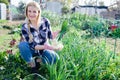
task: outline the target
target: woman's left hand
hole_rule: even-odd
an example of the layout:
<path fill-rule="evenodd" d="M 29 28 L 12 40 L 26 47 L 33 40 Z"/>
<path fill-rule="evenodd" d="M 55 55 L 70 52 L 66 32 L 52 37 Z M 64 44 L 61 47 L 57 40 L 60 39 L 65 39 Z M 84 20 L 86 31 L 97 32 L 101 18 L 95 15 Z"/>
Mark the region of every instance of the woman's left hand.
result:
<path fill-rule="evenodd" d="M 51 44 L 54 48 L 56 50 L 62 50 L 64 46 L 63 46 L 62 42 L 58 41 L 55 39 L 53 39 L 51 43 Z"/>
<path fill-rule="evenodd" d="M 57 30 L 57 31 L 52 32 L 53 38 L 54 39 L 57 37 L 60 31 L 61 30 Z"/>
<path fill-rule="evenodd" d="M 64 46 L 62 45 L 64 44 L 59 44 L 57 50 L 62 50 Z"/>

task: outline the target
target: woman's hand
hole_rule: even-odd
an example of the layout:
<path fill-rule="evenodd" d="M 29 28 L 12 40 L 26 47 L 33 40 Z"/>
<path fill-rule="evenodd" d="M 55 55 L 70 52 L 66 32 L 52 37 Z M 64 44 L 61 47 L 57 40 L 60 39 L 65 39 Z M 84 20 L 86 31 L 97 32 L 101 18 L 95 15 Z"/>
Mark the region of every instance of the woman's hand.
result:
<path fill-rule="evenodd" d="M 43 45 L 36 45 L 35 48 L 37 50 L 41 50 L 45 49 L 52 50 L 62 50 L 63 46 L 63 44 L 62 43 L 58 43 L 50 44 L 47 42 Z"/>
<path fill-rule="evenodd" d="M 61 30 L 57 30 L 57 31 L 52 32 L 53 38 L 54 39 L 57 37 L 60 31 Z"/>
<path fill-rule="evenodd" d="M 56 46 L 57 50 L 62 50 L 64 46 L 62 45 L 64 44 L 58 44 L 57 48 Z"/>
<path fill-rule="evenodd" d="M 45 43 L 44 46 L 45 49 L 54 50 L 62 50 L 63 46 L 63 44 L 50 45 L 49 43 Z"/>
<path fill-rule="evenodd" d="M 53 48 L 49 43 L 45 43 L 44 45 L 44 49 L 54 50 L 53 49 Z"/>

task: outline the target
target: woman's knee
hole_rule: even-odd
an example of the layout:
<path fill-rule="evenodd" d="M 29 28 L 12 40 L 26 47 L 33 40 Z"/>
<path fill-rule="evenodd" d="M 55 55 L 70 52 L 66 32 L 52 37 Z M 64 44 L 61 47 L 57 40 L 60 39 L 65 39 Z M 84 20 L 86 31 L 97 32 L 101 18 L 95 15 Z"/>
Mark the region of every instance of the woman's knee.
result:
<path fill-rule="evenodd" d="M 18 47 L 19 49 L 24 48 L 29 46 L 28 42 L 23 41 L 19 43 Z"/>
<path fill-rule="evenodd" d="M 20 42 L 19 45 L 18 45 L 21 57 L 27 62 L 31 62 L 32 58 L 32 54 L 28 43 L 26 42 Z"/>
<path fill-rule="evenodd" d="M 59 58 L 58 54 L 55 52 L 51 50 L 45 50 L 42 55 L 43 59 L 42 58 L 43 63 L 53 64 L 56 63 L 56 62 Z"/>

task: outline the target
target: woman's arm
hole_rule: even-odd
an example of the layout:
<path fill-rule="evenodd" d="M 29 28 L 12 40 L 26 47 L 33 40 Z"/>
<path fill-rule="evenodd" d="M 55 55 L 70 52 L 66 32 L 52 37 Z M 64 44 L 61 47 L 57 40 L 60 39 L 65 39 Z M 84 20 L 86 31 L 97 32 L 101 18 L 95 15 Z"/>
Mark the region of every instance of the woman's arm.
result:
<path fill-rule="evenodd" d="M 35 48 L 37 50 L 42 50 L 46 49 L 53 50 L 58 50 L 56 48 L 51 45 L 47 44 L 43 44 L 45 45 L 36 45 Z"/>
<path fill-rule="evenodd" d="M 37 50 L 42 50 L 46 49 L 51 50 L 61 50 L 61 48 L 59 47 L 54 46 L 49 44 L 50 43 L 46 43 L 43 45 L 36 45 L 35 48 Z"/>
<path fill-rule="evenodd" d="M 36 45 L 35 48 L 35 50 L 44 50 L 45 48 L 45 46 L 43 45 Z"/>
<path fill-rule="evenodd" d="M 58 35 L 60 31 L 61 30 L 56 30 L 58 31 L 53 31 L 52 34 L 54 40 Z"/>

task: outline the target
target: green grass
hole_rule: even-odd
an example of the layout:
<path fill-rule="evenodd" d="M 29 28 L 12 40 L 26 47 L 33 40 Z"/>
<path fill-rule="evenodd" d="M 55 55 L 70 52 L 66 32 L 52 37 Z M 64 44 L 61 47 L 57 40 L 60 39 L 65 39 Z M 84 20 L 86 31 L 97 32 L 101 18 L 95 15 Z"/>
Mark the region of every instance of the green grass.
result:
<path fill-rule="evenodd" d="M 85 17 L 77 14 L 78 15 L 72 16 L 68 15 L 73 18 L 70 20 L 67 17 L 67 19 L 70 25 L 69 26 L 69 31 L 64 34 L 63 39 L 62 37 L 61 41 L 64 45 L 64 47 L 62 51 L 57 51 L 58 55 L 59 53 L 60 59 L 56 64 L 52 65 L 41 65 L 41 67 L 39 69 L 39 75 L 48 80 L 119 80 L 120 76 L 120 60 L 119 62 L 120 56 L 115 56 L 117 57 L 113 58 L 114 54 L 114 52 L 107 43 L 106 39 L 107 38 L 103 36 L 101 37 L 89 37 L 85 38 L 81 36 L 87 34 L 82 32 L 84 31 L 80 30 L 81 25 L 80 27 L 79 25 L 74 26 L 72 22 L 69 22 L 73 19 L 73 23 L 77 18 L 77 21 L 85 19 Z M 11 35 L 5 34 L 6 35 L 1 35 L 0 44 L 4 48 L 5 48 L 0 51 L 0 74 L 0 80 L 5 80 L 3 79 L 12 80 L 18 80 L 23 79 L 27 80 L 27 79 L 31 80 L 35 79 L 30 73 L 30 69 L 25 62 L 20 56 L 19 50 L 18 49 L 16 45 L 12 50 L 16 50 L 16 54 L 12 55 L 5 52 L 5 49 L 10 48 L 9 46 L 8 48 L 8 44 L 11 38 L 11 36 L 19 41 L 19 37 L 20 37 L 18 33 L 16 33 Z M 57 22 L 59 23 L 55 24 L 54 19 L 48 15 L 51 19 L 54 24 L 53 29 L 58 29 L 61 27 L 61 23 Z M 62 21 L 65 19 L 61 20 L 60 18 L 57 18 L 58 20 Z M 38 79 L 40 78 L 36 77 L 36 80 L 40 80 Z"/>
<path fill-rule="evenodd" d="M 1 25 L 3 23 L 7 23 L 9 21 L 5 20 L 0 20 Z"/>
<path fill-rule="evenodd" d="M 71 30 L 65 34 L 62 40 L 63 44 L 64 44 L 64 48 L 63 50 L 58 52 L 58 53 L 60 56 L 60 60 L 54 65 L 44 65 L 39 69 L 40 73 L 39 74 L 45 78 L 49 80 L 87 80 L 91 80 L 112 79 L 118 79 L 119 77 L 120 72 L 117 71 L 119 71 L 119 58 L 113 59 L 112 60 L 113 53 L 112 53 L 104 42 L 96 42 L 96 40 L 90 39 L 82 39 L 80 35 L 80 31 L 78 31 L 74 28 L 71 27 Z M 1 79 L 7 78 L 6 79 L 14 80 L 22 78 L 29 75 L 29 69 L 24 62 L 19 56 L 19 51 L 17 51 L 17 54 L 13 55 L 4 55 L 4 56 L 2 55 L 7 53 L 1 51 L 0 58 L 1 56 L 0 61 L 2 61 L 2 65 L 5 69 L 2 70 L 1 73 L 4 78 L 1 77 Z M 7 60 L 3 57 L 7 56 Z M 31 80 L 32 80 L 32 76 L 31 75 Z M 18 35 L 14 35 L 14 37 L 16 36 Z M 11 73 L 11 74 L 9 73 L 10 71 Z M 10 37 L 5 37 L 8 38 Z M 12 68 L 9 68 L 10 67 Z M 17 70 L 14 70 L 15 69 Z M 23 74 L 25 75 L 22 75 Z"/>

